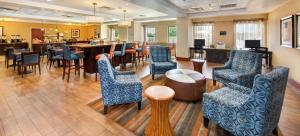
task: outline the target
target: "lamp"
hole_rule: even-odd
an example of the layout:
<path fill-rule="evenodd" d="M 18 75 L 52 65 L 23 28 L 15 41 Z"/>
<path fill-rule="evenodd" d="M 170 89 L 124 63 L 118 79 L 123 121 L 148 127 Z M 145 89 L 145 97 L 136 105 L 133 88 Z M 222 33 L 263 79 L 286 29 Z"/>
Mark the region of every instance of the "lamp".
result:
<path fill-rule="evenodd" d="M 130 27 L 131 25 L 131 21 L 127 21 L 125 17 L 126 10 L 123 10 L 124 15 L 123 16 L 123 20 L 121 20 L 118 22 L 118 26 L 121 27 Z"/>
<path fill-rule="evenodd" d="M 93 4 L 94 11 L 94 15 L 92 16 L 87 16 L 86 19 L 88 23 L 90 23 L 94 24 L 103 22 L 103 18 L 101 17 L 97 17 L 96 14 L 96 7 L 97 3 L 93 3 L 92 6 Z"/>

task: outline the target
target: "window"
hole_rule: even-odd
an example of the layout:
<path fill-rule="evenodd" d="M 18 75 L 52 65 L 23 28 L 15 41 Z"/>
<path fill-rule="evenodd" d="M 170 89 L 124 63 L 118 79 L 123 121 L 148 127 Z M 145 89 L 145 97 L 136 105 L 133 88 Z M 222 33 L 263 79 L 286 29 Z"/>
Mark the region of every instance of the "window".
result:
<path fill-rule="evenodd" d="M 208 46 L 212 44 L 212 38 L 213 28 L 213 24 L 211 23 L 202 23 L 200 24 L 195 24 L 193 28 L 194 35 L 194 39 L 205 39 L 205 46 Z"/>
<path fill-rule="evenodd" d="M 240 21 L 236 22 L 235 27 L 235 40 L 236 48 L 239 49 L 245 48 L 245 40 L 261 40 L 261 45 L 263 45 L 264 41 L 264 25 L 263 20 L 257 20 L 255 21 Z"/>
<path fill-rule="evenodd" d="M 112 35 L 111 33 L 112 37 L 112 41 L 117 41 L 119 38 L 119 33 L 116 29 L 112 28 Z"/>
<path fill-rule="evenodd" d="M 174 26 L 169 26 L 168 29 L 168 43 L 176 43 L 177 39 L 176 34 L 176 27 Z"/>
<path fill-rule="evenodd" d="M 154 42 L 155 40 L 156 33 L 155 32 L 155 28 L 153 27 L 146 27 L 145 30 L 145 37 L 147 42 Z"/>

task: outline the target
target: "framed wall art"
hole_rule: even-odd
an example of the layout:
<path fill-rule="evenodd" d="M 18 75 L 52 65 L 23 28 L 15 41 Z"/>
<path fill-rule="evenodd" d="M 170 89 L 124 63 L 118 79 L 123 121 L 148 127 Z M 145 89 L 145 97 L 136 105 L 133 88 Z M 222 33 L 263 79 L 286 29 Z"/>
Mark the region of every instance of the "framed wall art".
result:
<path fill-rule="evenodd" d="M 288 17 L 281 18 L 280 23 L 280 42 L 281 46 L 291 48 L 295 47 L 294 46 L 294 40 L 295 42 L 294 33 L 294 16 L 292 15 L 290 16 L 286 16 Z"/>
<path fill-rule="evenodd" d="M 80 38 L 80 29 L 71 29 L 71 38 Z"/>

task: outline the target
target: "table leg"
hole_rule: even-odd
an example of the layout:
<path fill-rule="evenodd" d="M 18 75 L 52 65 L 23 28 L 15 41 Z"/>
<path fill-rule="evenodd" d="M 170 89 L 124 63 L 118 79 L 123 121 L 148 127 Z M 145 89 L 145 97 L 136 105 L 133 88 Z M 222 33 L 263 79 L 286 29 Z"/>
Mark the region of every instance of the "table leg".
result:
<path fill-rule="evenodd" d="M 169 111 L 168 113 L 169 104 L 170 100 L 165 100 L 161 101 L 153 100 L 149 99 L 149 100 L 151 104 L 151 115 L 150 120 L 145 130 L 145 135 L 148 136 L 172 136 L 173 134 L 173 130 L 170 124 L 169 119 Z"/>

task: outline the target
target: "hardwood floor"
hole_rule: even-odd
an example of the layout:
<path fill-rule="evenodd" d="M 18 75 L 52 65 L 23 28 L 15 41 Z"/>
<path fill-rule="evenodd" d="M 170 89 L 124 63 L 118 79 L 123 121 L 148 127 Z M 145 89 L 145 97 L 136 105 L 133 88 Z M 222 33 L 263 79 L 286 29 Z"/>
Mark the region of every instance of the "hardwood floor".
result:
<path fill-rule="evenodd" d="M 82 73 L 80 77 L 72 72 L 69 83 L 62 80 L 62 68 L 51 68 L 51 70 L 47 69 L 45 63 L 42 66 L 42 75 L 36 74 L 31 74 L 27 75 L 23 78 L 17 75 L 13 68 L 6 69 L 4 66 L 4 61 L 0 61 L 0 135 L 13 136 L 93 136 L 134 135 L 109 119 L 98 113 L 86 105 L 87 103 L 100 97 L 100 88 L 99 81 L 95 81 L 94 75 L 88 75 L 86 79 L 84 79 Z M 286 89 L 286 95 L 280 121 L 279 126 L 283 134 L 288 136 L 299 135 L 300 125 L 300 96 L 290 89 Z M 144 67 L 140 64 L 137 70 L 137 73 L 141 78 L 149 74 L 149 69 L 146 62 Z M 217 64 L 210 64 L 203 69 L 206 77 L 211 78 L 211 67 Z M 179 68 L 192 68 L 192 64 L 189 62 L 179 62 Z M 131 64 L 126 67 L 130 68 Z"/>

